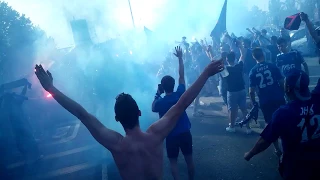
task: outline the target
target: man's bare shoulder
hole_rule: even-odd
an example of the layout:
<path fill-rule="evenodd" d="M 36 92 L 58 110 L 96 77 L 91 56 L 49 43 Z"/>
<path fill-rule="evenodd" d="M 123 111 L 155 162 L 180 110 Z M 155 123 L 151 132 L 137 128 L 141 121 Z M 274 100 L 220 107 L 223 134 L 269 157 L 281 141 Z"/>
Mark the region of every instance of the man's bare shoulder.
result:
<path fill-rule="evenodd" d="M 156 136 L 151 132 L 142 132 L 138 135 L 134 136 L 124 136 L 120 143 L 119 142 L 120 149 L 128 149 L 128 147 L 140 146 L 138 145 L 143 144 L 145 145 L 143 146 L 156 146 L 155 139 L 156 141 Z"/>

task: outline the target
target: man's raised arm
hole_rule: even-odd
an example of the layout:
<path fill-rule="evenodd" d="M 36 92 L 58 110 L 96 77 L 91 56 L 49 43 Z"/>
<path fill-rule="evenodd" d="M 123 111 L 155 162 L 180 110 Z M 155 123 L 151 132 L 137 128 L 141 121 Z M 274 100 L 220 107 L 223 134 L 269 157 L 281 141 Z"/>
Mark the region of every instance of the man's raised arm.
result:
<path fill-rule="evenodd" d="M 36 65 L 36 74 L 41 84 L 45 90 L 49 92 L 58 103 L 68 111 L 79 119 L 88 129 L 94 138 L 102 145 L 111 151 L 116 151 L 118 147 L 117 145 L 121 140 L 123 138 L 121 134 L 107 128 L 94 116 L 86 111 L 82 106 L 65 95 L 53 86 L 53 79 L 51 74 L 49 71 L 45 72 L 41 65 L 40 66 Z"/>
<path fill-rule="evenodd" d="M 180 46 L 176 47 L 175 46 L 176 53 L 173 54 L 178 58 L 179 62 L 179 85 L 181 84 L 185 84 L 184 66 L 184 64 L 182 56 L 183 56 L 181 47 Z"/>
<path fill-rule="evenodd" d="M 215 61 L 210 63 L 191 87 L 186 90 L 175 105 L 171 107 L 167 113 L 159 120 L 151 125 L 148 129 L 147 132 L 155 135 L 157 142 L 162 142 L 167 136 L 175 126 L 178 120 L 181 115 L 185 110 L 194 100 L 198 95 L 209 77 L 223 70 L 223 65 L 222 60 L 218 60 L 220 61 Z"/>
<path fill-rule="evenodd" d="M 314 40 L 316 44 L 320 43 L 320 38 L 315 30 L 315 28 L 311 22 L 310 21 L 307 14 L 306 14 L 302 12 L 301 14 L 300 12 L 300 16 L 301 20 L 305 22 L 307 27 L 310 34 Z"/>

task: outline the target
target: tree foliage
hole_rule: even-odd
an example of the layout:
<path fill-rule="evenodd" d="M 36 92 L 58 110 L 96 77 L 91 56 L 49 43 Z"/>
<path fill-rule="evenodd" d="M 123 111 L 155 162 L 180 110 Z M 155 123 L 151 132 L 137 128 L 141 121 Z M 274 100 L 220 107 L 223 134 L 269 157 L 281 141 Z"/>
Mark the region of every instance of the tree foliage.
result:
<path fill-rule="evenodd" d="M 31 21 L 22 14 L 22 15 L 13 9 L 8 4 L 4 2 L 0 2 L 0 82 L 9 81 L 15 78 L 19 78 L 25 74 L 23 68 L 29 68 L 34 65 L 32 64 L 36 50 L 35 41 L 41 37 L 45 36 L 44 32 L 39 28 L 33 25 Z"/>
<path fill-rule="evenodd" d="M 286 17 L 302 11 L 308 13 L 311 17 L 315 17 L 313 15 L 317 5 L 319 8 L 320 4 L 319 0 L 269 0 L 269 15 L 272 20 L 273 23 L 278 26 L 281 26 L 285 18 Z"/>

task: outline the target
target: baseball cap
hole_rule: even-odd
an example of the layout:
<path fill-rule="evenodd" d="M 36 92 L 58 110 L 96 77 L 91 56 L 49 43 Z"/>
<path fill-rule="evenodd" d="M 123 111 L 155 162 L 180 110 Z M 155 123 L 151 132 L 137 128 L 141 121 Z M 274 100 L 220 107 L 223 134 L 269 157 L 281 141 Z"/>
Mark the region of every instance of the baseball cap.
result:
<path fill-rule="evenodd" d="M 299 100 L 305 101 L 310 99 L 311 98 L 311 94 L 308 85 L 309 87 L 309 81 L 310 83 L 309 77 L 306 73 L 301 70 L 295 69 L 291 69 L 286 76 L 286 83 L 289 87 L 294 88 L 294 92 L 296 96 Z"/>

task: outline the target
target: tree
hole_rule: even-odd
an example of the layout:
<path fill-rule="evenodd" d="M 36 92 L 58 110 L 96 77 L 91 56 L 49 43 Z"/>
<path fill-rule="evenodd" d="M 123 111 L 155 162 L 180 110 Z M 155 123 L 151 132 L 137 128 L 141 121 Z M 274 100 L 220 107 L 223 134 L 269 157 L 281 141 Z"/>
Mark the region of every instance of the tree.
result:
<path fill-rule="evenodd" d="M 316 16 L 314 16 L 316 12 L 316 10 L 315 12 L 317 5 L 319 8 L 320 2 L 317 0 L 297 0 L 299 8 L 299 10 L 305 12 L 309 14 L 311 19 L 312 19 Z"/>
<path fill-rule="evenodd" d="M 272 20 L 272 23 L 277 26 L 279 26 L 281 22 L 282 15 L 281 12 L 283 12 L 284 8 L 284 6 L 283 2 L 280 1 L 282 0 L 269 0 L 269 15 Z"/>
<path fill-rule="evenodd" d="M 268 20 L 267 12 L 262 10 L 257 6 L 253 6 L 251 9 L 251 11 L 249 11 L 250 17 L 253 23 L 254 21 L 255 23 L 254 27 L 255 26 L 259 26 L 261 27 L 265 25 L 266 25 L 266 24 Z"/>
<path fill-rule="evenodd" d="M 35 41 L 40 38 L 46 38 L 45 33 L 39 28 L 33 25 L 31 21 L 22 14 L 22 15 L 13 9 L 8 4 L 4 2 L 0 2 L 0 83 L 3 83 L 5 81 L 10 81 L 23 76 L 28 73 L 32 72 L 32 68 L 35 56 L 37 49 Z"/>
<path fill-rule="evenodd" d="M 287 16 L 297 13 L 298 13 L 298 1 L 296 0 L 285 0 L 284 3 L 284 10 L 285 10 L 284 12 L 286 15 Z"/>

